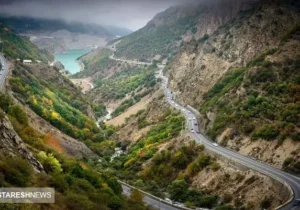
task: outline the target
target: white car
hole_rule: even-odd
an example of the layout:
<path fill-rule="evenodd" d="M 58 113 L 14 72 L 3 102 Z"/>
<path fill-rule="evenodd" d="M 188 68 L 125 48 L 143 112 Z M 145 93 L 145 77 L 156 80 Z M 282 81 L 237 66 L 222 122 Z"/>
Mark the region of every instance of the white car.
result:
<path fill-rule="evenodd" d="M 189 118 L 190 121 L 193 119 Z"/>
<path fill-rule="evenodd" d="M 192 130 L 190 131 L 193 133 L 196 131 Z"/>
<path fill-rule="evenodd" d="M 195 116 L 194 118 L 193 116 L 193 120 L 196 120 Z"/>
<path fill-rule="evenodd" d="M 219 145 L 217 143 L 213 143 L 214 146 L 218 147 Z"/>

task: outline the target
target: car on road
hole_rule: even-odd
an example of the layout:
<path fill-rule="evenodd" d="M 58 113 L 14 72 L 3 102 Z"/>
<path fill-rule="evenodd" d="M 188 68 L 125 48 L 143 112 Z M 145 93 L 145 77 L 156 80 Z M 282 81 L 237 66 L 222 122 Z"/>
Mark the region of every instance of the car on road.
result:
<path fill-rule="evenodd" d="M 191 132 L 194 133 L 195 132 L 192 128 Z"/>
<path fill-rule="evenodd" d="M 192 119 L 193 118 L 189 118 L 190 122 Z"/>
<path fill-rule="evenodd" d="M 196 120 L 195 116 L 194 118 L 193 116 L 193 120 Z"/>
<path fill-rule="evenodd" d="M 173 205 L 177 207 L 184 207 L 184 204 L 176 202 L 175 201 Z"/>
<path fill-rule="evenodd" d="M 217 143 L 213 143 L 213 145 L 217 147 L 219 145 Z"/>
<path fill-rule="evenodd" d="M 300 204 L 300 199 L 296 199 L 293 204 L 293 206 L 299 206 Z"/>
<path fill-rule="evenodd" d="M 172 200 L 171 200 L 168 198 L 167 198 L 164 200 L 168 203 L 173 204 Z"/>

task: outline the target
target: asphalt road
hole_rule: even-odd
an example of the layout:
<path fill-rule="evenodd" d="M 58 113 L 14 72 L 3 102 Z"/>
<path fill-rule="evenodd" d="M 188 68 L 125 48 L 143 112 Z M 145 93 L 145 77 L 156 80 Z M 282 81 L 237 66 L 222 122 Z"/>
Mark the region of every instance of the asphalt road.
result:
<path fill-rule="evenodd" d="M 145 195 L 144 196 L 144 202 L 151 206 L 151 207 L 162 210 L 180 210 L 180 208 L 177 208 L 168 204 L 164 203 L 149 196 Z M 123 194 L 128 195 L 126 196 L 130 196 L 131 192 L 131 188 L 127 187 L 129 186 L 123 185 L 122 186 L 123 190 Z"/>
<path fill-rule="evenodd" d="M 235 152 L 223 147 L 222 147 L 211 141 L 205 136 L 200 133 L 196 116 L 189 110 L 173 100 L 174 97 L 171 90 L 168 87 L 168 78 L 162 75 L 162 72 L 160 72 L 160 76 L 163 82 L 163 88 L 165 93 L 167 97 L 168 102 L 176 109 L 180 110 L 182 114 L 186 117 L 188 130 L 191 132 L 191 136 L 194 137 L 195 141 L 204 145 L 208 149 L 234 161 L 250 168 L 258 171 L 266 175 L 274 177 L 288 184 L 292 189 L 294 193 L 294 199 L 300 199 L 300 180 L 299 178 L 288 173 L 284 172 L 269 165 L 261 162 L 257 160 L 247 157 Z M 292 210 L 300 209 L 300 206 L 294 207 L 292 200 L 290 203 L 279 209 L 284 210 L 289 210 L 294 209 Z"/>
<path fill-rule="evenodd" d="M 174 97 L 171 90 L 168 87 L 168 78 L 163 75 L 162 71 L 163 65 L 160 66 L 161 69 L 158 75 L 162 80 L 162 86 L 167 97 L 167 101 L 176 109 L 180 110 L 182 114 L 186 117 L 188 130 L 191 132 L 191 136 L 194 137 L 195 141 L 198 143 L 205 145 L 206 148 L 229 159 L 233 161 L 241 164 L 264 174 L 272 177 L 276 179 L 284 182 L 290 186 L 294 193 L 294 198 L 291 202 L 284 206 L 278 209 L 285 210 L 300 210 L 300 206 L 293 206 L 293 201 L 296 199 L 300 199 L 300 179 L 297 177 L 266 164 L 254 159 L 247 157 L 223 147 L 220 146 L 208 139 L 207 137 L 200 133 L 196 116 L 189 110 L 173 100 Z M 139 63 L 149 65 L 149 63 L 139 62 L 120 59 L 115 58 L 113 54 L 110 58 L 116 60 L 131 63 Z"/>
<path fill-rule="evenodd" d="M 0 90 L 2 90 L 3 89 L 5 85 L 5 81 L 8 71 L 8 66 L 6 60 L 3 55 L 0 54 L 0 61 L 4 69 L 3 71 L 1 67 L 0 72 Z"/>

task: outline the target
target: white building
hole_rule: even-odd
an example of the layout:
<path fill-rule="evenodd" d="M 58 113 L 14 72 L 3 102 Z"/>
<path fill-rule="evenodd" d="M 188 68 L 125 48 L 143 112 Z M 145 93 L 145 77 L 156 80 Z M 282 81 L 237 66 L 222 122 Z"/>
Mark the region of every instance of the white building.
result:
<path fill-rule="evenodd" d="M 32 60 L 23 60 L 23 63 L 26 64 L 32 64 Z"/>

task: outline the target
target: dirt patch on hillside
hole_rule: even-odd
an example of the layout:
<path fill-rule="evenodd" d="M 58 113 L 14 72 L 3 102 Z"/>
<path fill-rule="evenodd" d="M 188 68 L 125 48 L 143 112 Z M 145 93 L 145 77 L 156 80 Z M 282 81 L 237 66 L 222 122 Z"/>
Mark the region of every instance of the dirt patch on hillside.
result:
<path fill-rule="evenodd" d="M 126 118 L 129 118 L 130 116 L 135 114 L 140 110 L 146 109 L 148 105 L 153 99 L 157 94 L 157 93 L 152 94 L 154 95 L 150 95 L 145 97 L 141 99 L 141 101 L 137 103 L 130 107 L 127 111 L 116 117 L 106 122 L 109 125 L 120 126 L 125 123 Z"/>
<path fill-rule="evenodd" d="M 72 82 L 78 87 L 79 87 L 84 94 L 90 91 L 94 88 L 94 86 L 92 82 L 92 78 L 88 77 L 89 78 L 79 79 L 71 79 Z"/>

